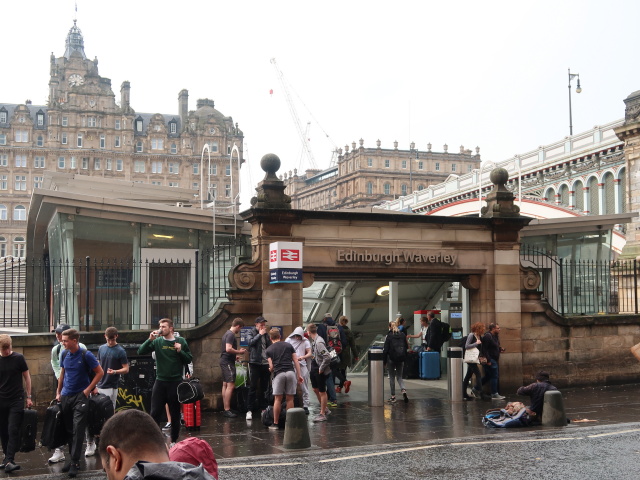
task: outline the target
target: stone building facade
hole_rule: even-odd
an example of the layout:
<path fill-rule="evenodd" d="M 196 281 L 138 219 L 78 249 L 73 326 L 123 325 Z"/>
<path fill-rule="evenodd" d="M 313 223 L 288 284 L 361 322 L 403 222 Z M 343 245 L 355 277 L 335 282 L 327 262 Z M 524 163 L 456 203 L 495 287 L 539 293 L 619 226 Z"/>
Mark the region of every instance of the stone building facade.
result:
<path fill-rule="evenodd" d="M 26 223 L 31 193 L 42 185 L 45 171 L 62 172 L 125 180 L 132 182 L 193 189 L 195 205 L 200 205 L 200 193 L 206 198 L 216 197 L 220 206 L 230 205 L 239 189 L 238 167 L 243 161 L 243 134 L 231 117 L 225 116 L 215 109 L 213 100 L 198 99 L 195 111 L 188 111 L 188 90 L 182 90 L 178 96 L 178 112 L 174 114 L 146 113 L 136 112 L 131 105 L 131 86 L 127 80 L 121 84 L 119 103 L 111 87 L 111 80 L 98 74 L 98 59 L 90 60 L 85 54 L 82 34 L 75 21 L 67 36 L 64 55 L 56 58 L 52 53 L 50 60 L 49 95 L 47 105 L 34 105 L 28 100 L 22 104 L 0 103 L 0 257 L 7 255 L 25 256 Z M 205 143 L 209 145 L 211 164 L 207 153 L 201 163 Z"/>
<path fill-rule="evenodd" d="M 430 185 L 442 183 L 450 177 L 470 172 L 480 167 L 479 147 L 475 149 L 475 154 L 461 145 L 459 153 L 450 153 L 445 143 L 442 152 L 433 152 L 429 143 L 426 151 L 418 150 L 412 141 L 409 150 L 399 150 L 397 140 L 392 149 L 381 149 L 381 141 L 377 140 L 375 148 L 364 148 L 364 140 L 360 138 L 358 147 L 355 142 L 338 150 L 338 164 L 326 170 L 307 170 L 304 175 L 298 175 L 296 170 L 288 172 L 282 177 L 286 187 L 285 191 L 291 198 L 293 208 L 314 210 L 367 207 L 424 189 Z"/>

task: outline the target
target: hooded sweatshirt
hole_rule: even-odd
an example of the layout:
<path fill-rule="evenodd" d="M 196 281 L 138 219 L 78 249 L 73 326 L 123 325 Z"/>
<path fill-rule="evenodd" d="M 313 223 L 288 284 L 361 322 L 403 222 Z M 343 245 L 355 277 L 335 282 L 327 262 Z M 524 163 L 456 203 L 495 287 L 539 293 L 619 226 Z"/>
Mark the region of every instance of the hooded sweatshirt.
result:
<path fill-rule="evenodd" d="M 307 365 L 306 359 L 301 359 L 306 353 L 307 348 L 311 349 L 311 345 L 308 339 L 304 337 L 304 330 L 300 327 L 296 327 L 293 332 L 287 337 L 286 342 L 292 345 L 294 348 L 300 364 L 302 367 Z M 297 335 L 301 336 L 301 340 L 295 337 Z"/>
<path fill-rule="evenodd" d="M 140 461 L 133 465 L 123 480 L 142 480 L 146 479 L 161 480 L 216 480 L 206 471 L 202 465 L 196 466 L 187 463 L 170 461 L 159 463 L 155 463 Z"/>

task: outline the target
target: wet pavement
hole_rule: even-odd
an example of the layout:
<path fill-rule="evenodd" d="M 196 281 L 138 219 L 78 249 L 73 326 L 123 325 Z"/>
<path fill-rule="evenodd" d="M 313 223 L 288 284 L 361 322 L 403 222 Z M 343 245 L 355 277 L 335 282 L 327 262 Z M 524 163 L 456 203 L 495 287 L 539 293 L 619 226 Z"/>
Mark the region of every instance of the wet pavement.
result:
<path fill-rule="evenodd" d="M 356 451 L 429 441 L 444 441 L 473 438 L 479 441 L 496 439 L 525 437 L 540 432 L 574 432 L 579 428 L 640 422 L 640 384 L 610 387 L 571 389 L 562 390 L 566 414 L 573 422 L 566 428 L 555 429 L 539 427 L 504 430 L 488 429 L 482 425 L 481 418 L 487 409 L 502 406 L 508 401 L 527 400 L 514 394 L 501 401 L 488 401 L 452 402 L 448 400 L 447 381 L 405 380 L 409 399 L 408 404 L 401 400 L 392 405 L 387 403 L 382 407 L 368 407 L 367 375 L 351 375 L 352 385 L 350 394 L 337 394 L 339 406 L 333 409 L 327 422 L 314 424 L 311 419 L 318 408 L 316 402 L 312 403 L 309 430 L 312 447 L 304 451 L 305 455 L 316 454 L 335 449 Z M 293 452 L 283 447 L 284 431 L 269 431 L 258 418 L 249 422 L 242 416 L 228 420 L 219 412 L 204 412 L 200 432 L 186 432 L 183 428 L 181 437 L 195 435 L 208 441 L 212 446 L 220 466 L 235 464 L 243 459 L 250 462 L 257 459 L 248 457 L 277 455 L 282 459 L 291 453 L 301 455 L 302 451 Z M 34 452 L 16 454 L 16 462 L 23 468 L 10 474 L 0 473 L 0 477 L 18 477 L 67 478 L 60 471 L 62 464 L 47 465 L 50 454 L 46 448 L 38 448 Z M 82 458 L 80 478 L 104 478 L 98 457 Z M 388 384 L 385 378 L 385 399 L 388 398 Z"/>

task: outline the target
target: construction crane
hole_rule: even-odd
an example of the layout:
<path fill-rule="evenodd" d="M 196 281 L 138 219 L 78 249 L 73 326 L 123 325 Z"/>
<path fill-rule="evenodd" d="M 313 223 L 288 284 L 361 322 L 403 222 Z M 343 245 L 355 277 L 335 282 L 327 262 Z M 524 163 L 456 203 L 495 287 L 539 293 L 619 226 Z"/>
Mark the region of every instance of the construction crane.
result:
<path fill-rule="evenodd" d="M 288 107 L 290 112 L 300 139 L 304 153 L 308 159 L 310 168 L 317 169 L 314 157 L 309 144 L 309 140 L 302 127 L 288 87 L 283 74 L 276 62 L 276 58 L 271 58 L 270 62 L 273 64 L 284 92 Z"/>

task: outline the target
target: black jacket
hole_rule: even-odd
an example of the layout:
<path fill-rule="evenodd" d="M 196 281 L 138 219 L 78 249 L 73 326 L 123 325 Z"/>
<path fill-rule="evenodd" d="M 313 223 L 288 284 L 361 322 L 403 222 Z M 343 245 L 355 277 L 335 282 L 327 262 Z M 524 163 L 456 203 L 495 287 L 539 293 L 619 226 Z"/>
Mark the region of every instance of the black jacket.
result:
<path fill-rule="evenodd" d="M 547 391 L 557 390 L 558 389 L 547 381 L 533 383 L 527 386 L 520 387 L 517 391 L 517 395 L 531 396 L 531 402 L 530 409 L 536 413 L 538 421 L 541 421 L 542 411 L 543 413 L 544 396 Z"/>
<path fill-rule="evenodd" d="M 440 351 L 443 343 L 442 338 L 442 322 L 437 318 L 433 318 L 429 323 L 425 337 L 426 347 L 434 351 Z"/>
<path fill-rule="evenodd" d="M 484 354 L 491 363 L 495 362 L 498 363 L 500 355 L 500 344 L 499 337 L 490 333 L 491 332 L 486 332 L 482 338 L 482 350 Z"/>
<path fill-rule="evenodd" d="M 262 364 L 262 337 L 259 333 L 258 329 L 254 327 L 250 332 L 248 336 L 249 354 L 249 364 Z M 266 341 L 265 344 L 265 349 L 269 347 L 272 343 L 272 342 L 268 333 L 264 335 Z"/>

